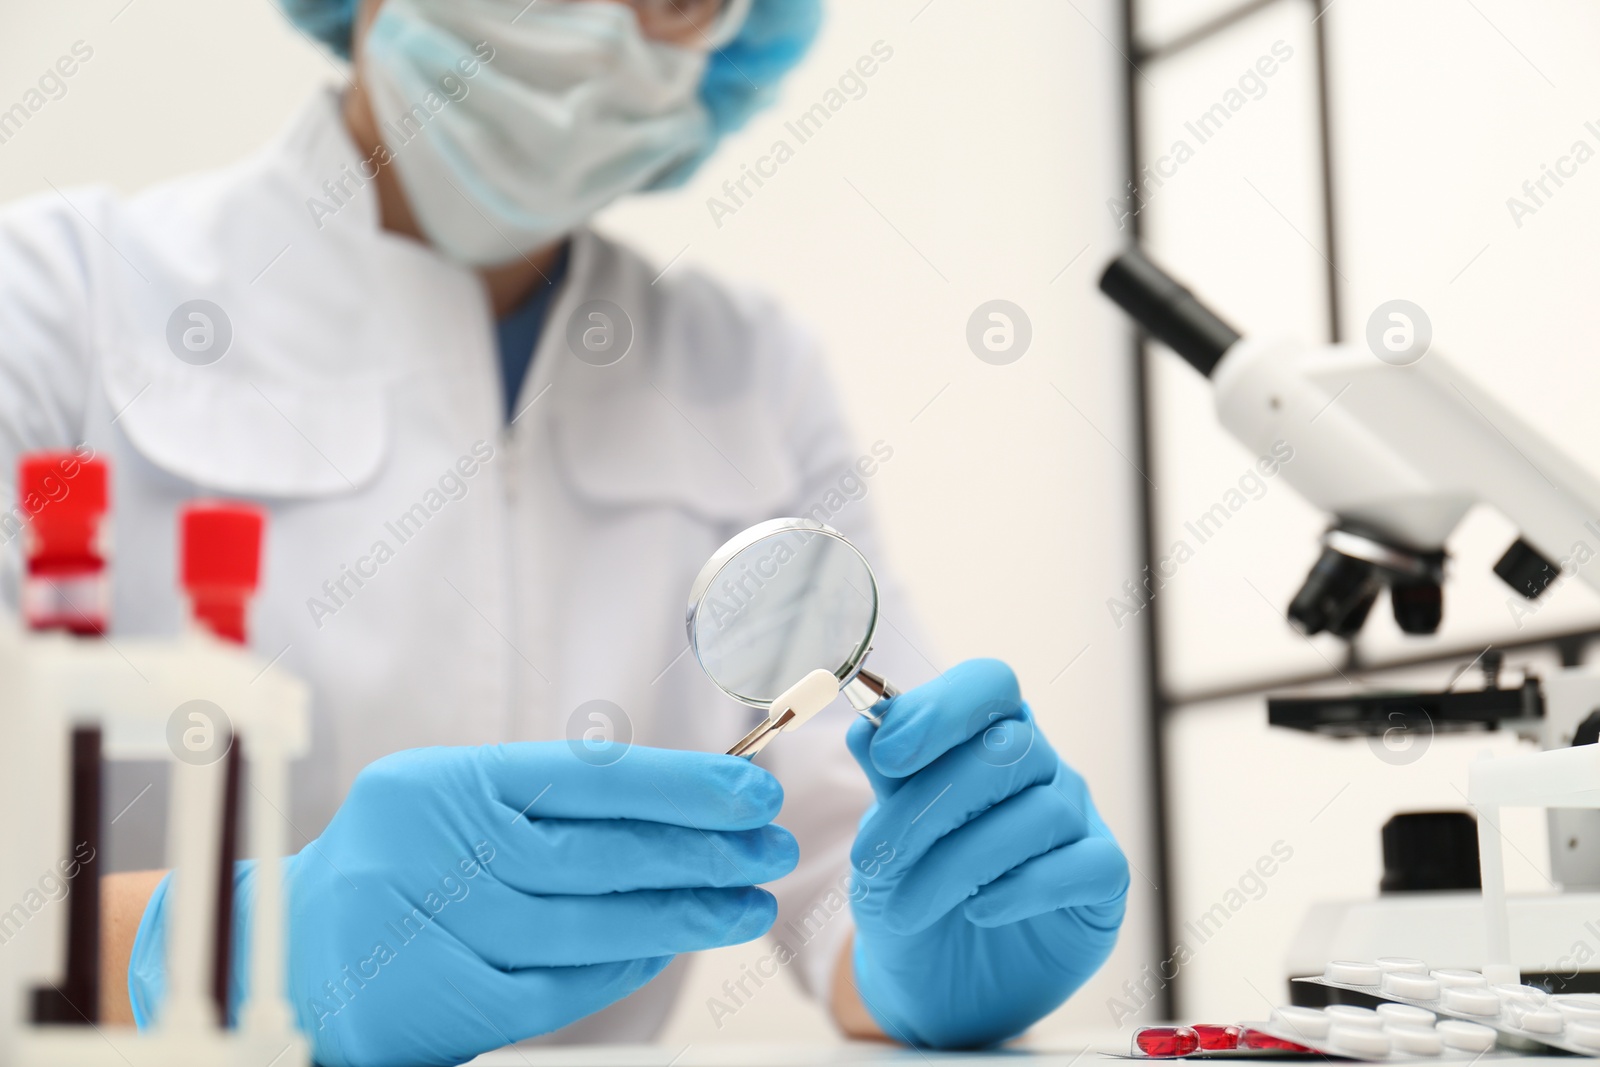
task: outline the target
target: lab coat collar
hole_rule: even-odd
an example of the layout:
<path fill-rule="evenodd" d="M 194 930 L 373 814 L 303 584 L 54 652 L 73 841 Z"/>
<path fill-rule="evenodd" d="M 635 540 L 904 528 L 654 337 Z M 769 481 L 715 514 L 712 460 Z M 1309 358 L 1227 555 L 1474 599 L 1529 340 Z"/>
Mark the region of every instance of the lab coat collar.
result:
<path fill-rule="evenodd" d="M 290 124 L 267 146 L 263 155 L 279 164 L 278 173 L 300 189 L 310 202 L 315 197 L 330 208 L 333 213 L 320 216 L 320 225 L 378 231 L 380 216 L 376 191 L 367 175 L 371 170 L 343 121 L 343 92 L 327 85 L 307 100 Z"/>

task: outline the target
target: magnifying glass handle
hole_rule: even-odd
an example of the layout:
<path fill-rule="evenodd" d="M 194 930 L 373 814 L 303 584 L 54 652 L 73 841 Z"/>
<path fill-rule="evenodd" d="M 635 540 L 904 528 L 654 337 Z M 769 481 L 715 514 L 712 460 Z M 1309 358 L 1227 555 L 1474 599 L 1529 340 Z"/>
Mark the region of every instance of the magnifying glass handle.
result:
<path fill-rule="evenodd" d="M 838 681 L 832 672 L 825 669 L 818 669 L 811 672 L 777 698 L 772 704 L 769 716 L 736 744 L 727 754 L 752 758 L 771 742 L 779 733 L 798 729 L 833 702 L 840 692 Z"/>
<path fill-rule="evenodd" d="M 841 690 L 836 677 L 824 668 L 813 671 L 774 701 L 769 715 L 728 751 L 728 755 L 753 758 L 781 733 L 799 728 L 833 702 Z M 843 689 L 854 707 L 877 727 L 880 721 L 870 710 L 879 703 L 898 695 L 898 690 L 875 674 L 861 670 Z"/>
<path fill-rule="evenodd" d="M 881 725 L 881 719 L 871 710 L 882 702 L 889 701 L 901 694 L 899 689 L 872 671 L 862 668 L 851 681 L 843 687 L 843 692 L 855 710 L 876 726 Z"/>
<path fill-rule="evenodd" d="M 726 754 L 751 759 L 766 747 L 783 729 L 793 717 L 793 712 L 786 712 L 781 718 L 767 718 L 731 748 Z"/>

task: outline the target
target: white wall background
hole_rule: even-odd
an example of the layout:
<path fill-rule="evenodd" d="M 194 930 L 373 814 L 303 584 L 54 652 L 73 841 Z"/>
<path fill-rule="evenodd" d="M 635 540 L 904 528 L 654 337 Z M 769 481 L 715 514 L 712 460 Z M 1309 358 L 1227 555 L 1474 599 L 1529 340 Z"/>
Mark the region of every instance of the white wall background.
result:
<path fill-rule="evenodd" d="M 677 256 L 777 292 L 825 339 L 860 436 L 892 442 L 897 457 L 871 485 L 892 554 L 938 646 L 956 659 L 985 653 L 1012 661 L 1057 747 L 1090 775 L 1101 807 L 1137 867 L 1127 933 L 1109 967 L 1040 1032 L 1107 1023 L 1107 997 L 1154 955 L 1139 636 L 1111 626 L 1104 597 L 1138 572 L 1129 373 L 1123 327 L 1092 289 L 1099 268 L 1119 243 L 1103 201 L 1120 185 L 1117 29 L 1110 0 L 1014 0 L 998 5 L 975 0 L 835 1 L 826 37 L 774 113 L 728 145 L 689 191 L 621 206 L 604 221 L 666 263 Z M 336 65 L 284 24 L 270 0 L 84 0 L 70 5 L 12 5 L 0 43 L 0 108 L 20 99 L 43 71 L 81 39 L 95 55 L 0 153 L 0 199 L 105 182 L 129 194 L 172 175 L 233 161 L 275 133 L 317 84 L 343 78 Z M 830 1038 L 824 1018 L 790 988 L 773 987 L 718 1030 L 704 1000 L 762 950 L 749 946 L 706 956 L 665 1040 L 673 1043 Z M 785 118 L 806 108 L 879 39 L 896 50 L 863 99 L 853 102 L 747 206 L 718 229 L 704 199 L 771 144 Z M 1033 349 L 1006 368 L 980 363 L 965 344 L 967 319 L 980 304 L 999 297 L 1020 304 L 1033 320 Z"/>

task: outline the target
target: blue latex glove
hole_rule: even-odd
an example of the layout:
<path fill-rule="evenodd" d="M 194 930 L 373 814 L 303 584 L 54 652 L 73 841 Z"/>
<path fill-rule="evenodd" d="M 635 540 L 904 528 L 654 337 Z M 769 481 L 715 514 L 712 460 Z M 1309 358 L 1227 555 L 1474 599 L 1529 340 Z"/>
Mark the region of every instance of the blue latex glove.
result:
<path fill-rule="evenodd" d="M 943 1048 L 983 1047 L 1016 1035 L 1065 1001 L 1108 957 L 1122 920 L 1129 879 L 1127 861 L 1095 809 L 1083 779 L 1063 762 L 1036 728 L 1011 669 L 999 661 L 977 659 L 889 703 L 880 729 L 858 720 L 848 735 L 849 748 L 873 785 L 878 801 L 862 820 L 854 848 L 855 981 L 864 1004 L 888 1037 L 913 1045 Z"/>
<path fill-rule="evenodd" d="M 795 867 L 799 849 L 791 833 L 771 824 L 782 804 L 782 788 L 768 772 L 736 757 L 635 747 L 607 767 L 585 762 L 564 742 L 414 750 L 384 758 L 364 769 L 323 835 L 287 862 L 290 931 L 289 995 L 299 1023 L 324 1067 L 457 1064 L 493 1048 L 560 1028 L 634 992 L 661 971 L 675 954 L 741 943 L 761 936 L 776 919 L 776 899 L 754 885 L 778 879 Z M 166 889 L 164 882 L 145 911 L 129 968 L 130 991 L 141 1026 L 148 1024 L 161 996 Z M 235 991 L 242 985 L 254 866 L 241 864 L 236 912 Z"/>

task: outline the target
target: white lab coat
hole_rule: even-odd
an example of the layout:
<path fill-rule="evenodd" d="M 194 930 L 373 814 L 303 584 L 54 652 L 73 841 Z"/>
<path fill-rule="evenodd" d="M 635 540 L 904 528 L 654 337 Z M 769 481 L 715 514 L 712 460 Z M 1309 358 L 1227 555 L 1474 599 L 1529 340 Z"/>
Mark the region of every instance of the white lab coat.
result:
<path fill-rule="evenodd" d="M 506 429 L 490 305 L 477 276 L 419 244 L 381 231 L 370 186 L 317 224 L 309 203 L 358 167 L 332 92 L 319 94 L 282 138 L 254 158 L 222 171 L 176 181 L 124 201 L 100 188 L 45 194 L 0 215 L 0 463 L 9 471 L 22 451 L 85 442 L 113 465 L 113 635 L 177 633 L 187 615 L 175 584 L 175 510 L 208 495 L 256 500 L 270 510 L 263 587 L 252 612 L 252 647 L 312 684 L 315 751 L 295 772 L 292 818 L 299 839 L 319 834 L 363 765 L 400 748 L 576 737 L 600 721 L 574 712 L 595 699 L 623 708 L 636 744 L 724 751 L 757 717 L 717 694 L 686 650 L 683 611 L 693 575 L 721 542 L 749 524 L 788 513 L 825 517 L 879 558 L 861 497 L 893 446 L 850 442 L 814 347 L 772 308 L 681 266 L 656 283 L 659 268 L 593 232 L 581 232 L 517 408 L 532 405 Z M 798 950 L 801 916 L 847 876 L 847 848 L 871 794 L 841 742 L 852 713 L 842 701 L 804 731 L 783 737 L 763 758 L 787 788 L 782 821 L 801 839 L 801 868 L 775 888 L 783 905 L 776 933 Z M 648 1040 L 673 1006 L 683 961 L 647 989 L 557 1036 L 566 1039 Z M 569 351 L 566 326 L 579 305 L 604 298 L 627 310 L 637 334 L 631 353 L 614 367 L 588 366 Z M 173 309 L 197 297 L 215 302 L 232 322 L 232 345 L 220 362 L 198 367 L 175 358 L 166 338 Z M 924 680 L 934 669 L 901 635 L 908 627 L 890 583 L 877 667 L 905 686 Z M 793 969 L 820 993 L 850 924 L 848 911 L 828 919 Z M 160 788 L 136 801 L 115 828 L 124 865 L 160 857 L 125 840 L 162 824 Z M 114 776 L 108 807 L 118 809 L 156 776 L 139 766 Z"/>

